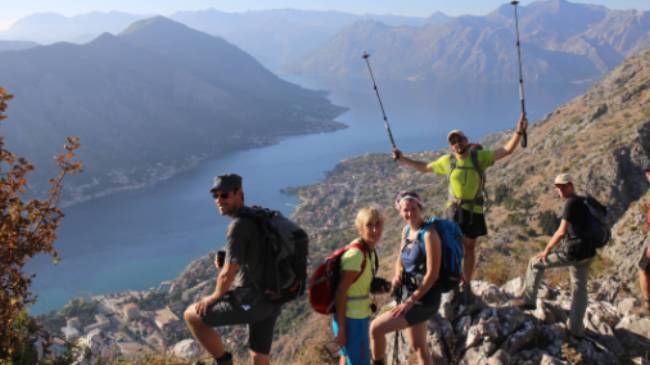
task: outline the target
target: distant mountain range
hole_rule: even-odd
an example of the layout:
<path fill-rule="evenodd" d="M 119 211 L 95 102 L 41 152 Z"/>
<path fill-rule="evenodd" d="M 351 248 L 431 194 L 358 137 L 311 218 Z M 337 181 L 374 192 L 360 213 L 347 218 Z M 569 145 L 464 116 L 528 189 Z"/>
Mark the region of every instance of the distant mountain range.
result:
<path fill-rule="evenodd" d="M 364 63 L 359 61 L 362 51 L 367 50 L 372 54 L 372 61 L 378 75 L 385 78 L 419 80 L 459 80 L 473 82 L 512 82 L 517 80 L 513 6 L 503 5 L 485 17 L 462 16 L 440 24 L 433 24 L 417 27 L 391 26 L 375 21 L 358 22 L 342 30 L 316 51 L 292 64 L 288 69 L 292 73 L 346 76 L 360 76 L 366 72 Z M 563 0 L 544 0 L 519 8 L 525 79 L 534 82 L 592 82 L 599 78 L 629 55 L 650 46 L 650 12 L 609 10 L 605 7 L 573 3 Z"/>
<path fill-rule="evenodd" d="M 426 17 L 413 17 L 368 14 L 361 15 L 332 11 L 312 11 L 285 9 L 229 13 L 211 9 L 171 14 L 171 18 L 202 32 L 221 37 L 238 46 L 275 72 L 335 76 L 360 76 L 365 70 L 358 57 L 365 50 L 371 52 L 379 77 L 415 80 L 423 79 L 480 82 L 511 82 L 516 80 L 513 9 L 511 5 L 503 5 L 488 15 L 451 17 L 438 12 Z M 530 82 L 594 82 L 628 56 L 650 45 L 650 12 L 611 10 L 601 6 L 573 3 L 563 0 L 540 0 L 519 8 L 526 79 Z M 35 14 L 19 20 L 8 30 L 0 33 L 0 39 L 30 41 L 47 44 L 59 41 L 86 42 L 105 32 L 116 34 L 133 22 L 147 16 L 112 12 L 108 13 L 92 13 L 71 17 L 48 13 Z"/>
<path fill-rule="evenodd" d="M 279 79 L 250 56 L 226 41 L 191 29 L 161 16 L 136 22 L 117 36 L 106 33 L 89 43 L 82 45 L 63 43 L 4 53 L 0 59 L 0 84 L 16 97 L 10 105 L 3 133 L 11 149 L 37 163 L 37 172 L 50 173 L 51 159 L 67 135 L 81 136 L 82 150 L 80 156 L 87 167 L 82 179 L 85 185 L 77 194 L 95 193 L 110 188 L 138 185 L 156 179 L 197 160 L 235 150 L 272 142 L 277 136 L 335 129 L 342 125 L 331 121 L 344 110 L 332 105 L 321 93 L 307 90 Z"/>
<path fill-rule="evenodd" d="M 0 39 L 9 40 L 31 41 L 43 44 L 48 44 L 59 42 L 87 43 L 105 32 L 117 34 L 134 22 L 152 15 L 137 15 L 114 11 L 112 12 L 93 12 L 72 17 L 68 17 L 55 13 L 36 13 L 20 19 L 8 29 L 0 33 Z"/>
<path fill-rule="evenodd" d="M 441 12 L 437 12 L 428 17 L 412 17 L 388 15 L 361 15 L 332 11 L 310 11 L 286 9 L 253 11 L 238 13 L 229 13 L 211 9 L 200 11 L 177 12 L 169 17 L 202 32 L 222 37 L 249 53 L 267 67 L 275 70 L 315 49 L 343 28 L 357 21 L 370 19 L 391 25 L 421 26 L 427 24 L 440 24 L 452 19 Z M 106 13 L 94 13 L 70 17 L 50 13 L 37 13 L 19 20 L 8 30 L 0 33 L 0 39 L 11 40 L 27 40 L 47 44 L 62 41 L 81 43 L 89 41 L 105 32 L 117 34 L 133 22 L 149 16 L 120 13 L 116 12 Z"/>
<path fill-rule="evenodd" d="M 1 41 L 0 39 L 0 51 L 15 50 L 19 50 L 26 49 L 38 46 L 39 44 L 34 42 L 24 41 Z"/>
<path fill-rule="evenodd" d="M 440 12 L 435 13 L 428 17 L 411 17 L 388 15 L 377 15 L 371 14 L 359 15 L 333 11 L 310 11 L 286 9 L 279 10 L 251 11 L 243 13 L 226 13 L 212 9 L 203 11 L 175 13 L 172 18 L 194 28 L 210 34 L 219 35 L 238 45 L 272 69 L 279 69 L 291 62 L 301 58 L 324 43 L 343 28 L 358 21 L 371 20 L 391 25 L 422 26 L 428 24 L 442 24 L 452 18 Z"/>

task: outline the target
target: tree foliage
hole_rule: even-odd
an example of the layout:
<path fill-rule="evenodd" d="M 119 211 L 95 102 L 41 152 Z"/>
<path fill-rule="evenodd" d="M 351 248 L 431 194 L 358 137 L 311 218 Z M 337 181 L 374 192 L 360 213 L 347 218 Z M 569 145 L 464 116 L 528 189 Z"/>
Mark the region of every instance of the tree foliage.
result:
<path fill-rule="evenodd" d="M 0 274 L 0 363 L 6 360 L 11 364 L 11 359 L 26 341 L 33 342 L 18 328 L 24 328 L 24 315 L 29 304 L 35 302 L 35 298 L 29 290 L 33 275 L 28 275 L 23 272 L 24 265 L 35 255 L 41 253 L 50 254 L 56 263 L 59 258 L 53 244 L 57 237 L 56 232 L 63 215 L 58 205 L 62 195 L 63 181 L 66 175 L 80 171 L 82 167 L 81 162 L 75 160 L 75 152 L 80 146 L 78 138 L 68 136 L 63 153 L 54 157 L 59 170 L 56 176 L 49 180 L 51 188 L 43 199 L 29 198 L 26 191 L 28 184 L 27 175 L 35 168 L 26 159 L 17 155 L 6 149 L 4 137 L 0 135 L 0 266 L 2 270 Z M 0 87 L 0 124 L 6 117 L 5 112 L 9 102 L 13 96 Z"/>

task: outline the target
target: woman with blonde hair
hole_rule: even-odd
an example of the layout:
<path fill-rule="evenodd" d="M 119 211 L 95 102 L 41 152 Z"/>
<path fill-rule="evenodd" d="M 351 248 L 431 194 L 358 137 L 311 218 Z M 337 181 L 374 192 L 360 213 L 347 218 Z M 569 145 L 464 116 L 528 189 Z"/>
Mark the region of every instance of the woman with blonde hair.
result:
<path fill-rule="evenodd" d="M 366 207 L 359 211 L 356 218 L 355 225 L 360 237 L 351 242 L 341 257 L 340 268 L 340 278 L 335 295 L 335 312 L 332 325 L 336 343 L 341 347 L 341 365 L 370 365 L 369 339 L 369 318 L 372 313 L 370 296 L 371 290 L 371 284 L 378 267 L 378 261 L 375 248 L 382 235 L 384 219 L 383 214 L 375 207 Z"/>
<path fill-rule="evenodd" d="M 438 280 L 441 264 L 441 239 L 432 224 L 426 222 L 423 216 L 423 207 L 420 197 L 415 192 L 400 192 L 396 198 L 395 206 L 406 223 L 402 233 L 400 253 L 396 262 L 395 273 L 393 280 L 393 288 L 402 287 L 407 298 L 390 311 L 384 313 L 372 321 L 371 330 L 373 365 L 383 365 L 386 349 L 386 334 L 395 331 L 406 329 L 407 337 L 418 358 L 419 364 L 426 365 L 432 364 L 432 358 L 426 342 L 427 334 L 427 321 L 435 315 L 440 304 L 441 290 L 433 284 Z"/>

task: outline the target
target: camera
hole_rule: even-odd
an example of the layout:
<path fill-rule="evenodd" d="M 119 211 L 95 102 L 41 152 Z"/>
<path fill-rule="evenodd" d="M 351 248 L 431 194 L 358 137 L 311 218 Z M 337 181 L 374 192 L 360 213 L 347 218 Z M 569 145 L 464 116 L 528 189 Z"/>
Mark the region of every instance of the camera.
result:
<path fill-rule="evenodd" d="M 224 250 L 219 250 L 217 253 L 217 258 L 216 256 L 217 261 L 217 265 L 221 268 L 223 267 L 225 263 L 225 259 L 226 253 Z"/>

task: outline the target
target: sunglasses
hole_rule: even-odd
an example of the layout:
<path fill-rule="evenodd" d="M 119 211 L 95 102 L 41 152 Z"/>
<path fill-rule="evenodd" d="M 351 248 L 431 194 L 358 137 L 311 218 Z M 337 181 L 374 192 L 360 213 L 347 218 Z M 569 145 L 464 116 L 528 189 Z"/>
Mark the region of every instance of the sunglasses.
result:
<path fill-rule="evenodd" d="M 232 192 L 221 193 L 217 192 L 213 192 L 212 196 L 213 196 L 214 199 L 219 199 L 219 198 L 223 199 L 227 199 L 234 191 L 230 191 Z"/>
<path fill-rule="evenodd" d="M 451 138 L 449 141 L 450 145 L 453 145 L 463 142 L 464 139 L 462 138 Z"/>

